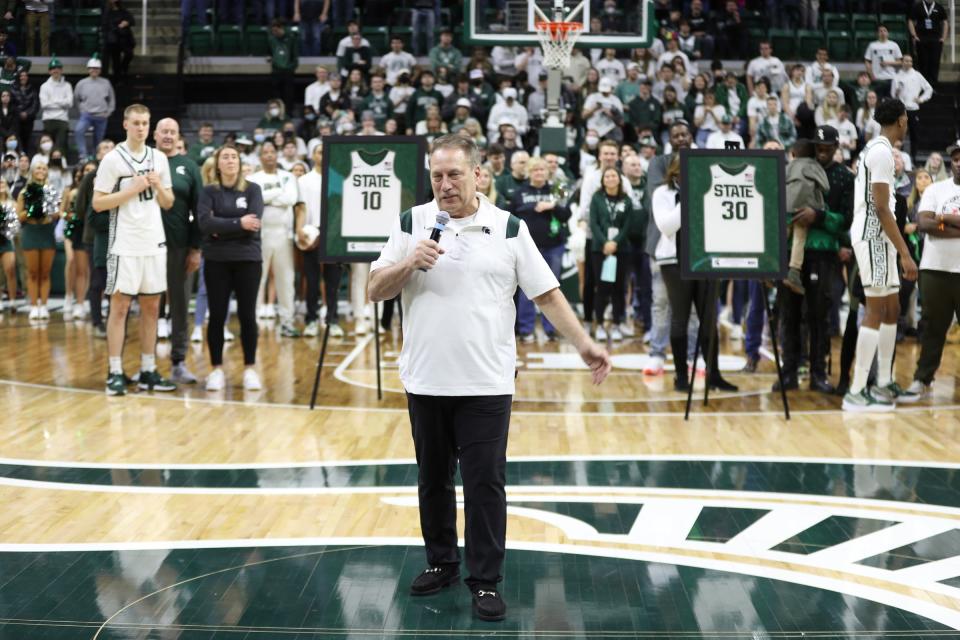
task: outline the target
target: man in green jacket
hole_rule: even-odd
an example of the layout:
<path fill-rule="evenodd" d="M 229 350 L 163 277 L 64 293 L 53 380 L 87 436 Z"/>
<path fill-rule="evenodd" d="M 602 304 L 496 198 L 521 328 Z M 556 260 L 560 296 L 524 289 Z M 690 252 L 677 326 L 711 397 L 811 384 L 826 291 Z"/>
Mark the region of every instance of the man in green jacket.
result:
<path fill-rule="evenodd" d="M 198 224 L 197 205 L 203 185 L 199 169 L 196 163 L 187 156 L 178 154 L 177 145 L 180 135 L 178 122 L 170 117 L 158 121 L 154 135 L 157 149 L 168 157 L 175 201 L 171 208 L 163 211 L 162 219 L 166 237 L 167 259 L 167 298 L 170 310 L 169 331 L 171 341 L 172 381 L 179 383 L 194 384 L 197 379 L 187 368 L 185 364 L 188 342 L 188 304 L 192 288 L 192 274 L 199 269 L 201 256 L 201 236 Z M 160 323 L 167 323 L 162 317 Z"/>
<path fill-rule="evenodd" d="M 738 81 L 735 74 L 728 71 L 725 76 L 723 83 L 719 83 L 715 88 L 716 104 L 723 105 L 734 119 L 734 127 L 742 137 L 746 137 L 748 130 L 747 106 L 749 99 L 746 87 Z"/>
<path fill-rule="evenodd" d="M 627 105 L 627 122 L 633 126 L 639 136 L 641 130 L 648 128 L 654 131 L 659 131 L 662 117 L 662 104 L 652 96 L 652 82 L 648 79 L 643 79 L 640 84 L 638 94 Z"/>
<path fill-rule="evenodd" d="M 440 35 L 440 43 L 430 50 L 429 57 L 433 72 L 437 73 L 440 67 L 446 67 L 451 75 L 460 75 L 462 67 L 462 54 L 459 49 L 453 46 L 453 32 L 448 28 L 444 28 Z"/>
<path fill-rule="evenodd" d="M 817 127 L 814 138 L 818 161 L 826 173 L 830 186 L 824 209 L 818 211 L 806 206 L 793 213 L 792 224 L 808 227 L 802 274 L 805 295 L 801 296 L 782 286 L 779 293 L 783 302 L 783 377 L 785 389 L 798 389 L 797 371 L 800 358 L 800 327 L 802 311 L 805 305 L 809 336 L 810 390 L 833 394 L 834 388 L 827 378 L 825 363 L 830 344 L 828 319 L 831 307 L 833 285 L 838 277 L 840 240 L 850 227 L 853 219 L 854 186 L 855 176 L 847 167 L 834 161 L 834 155 L 839 145 L 839 135 L 836 129 L 828 125 Z M 779 391 L 779 382 L 773 388 Z"/>
<path fill-rule="evenodd" d="M 294 74 L 299 64 L 299 39 L 291 30 L 287 29 L 285 19 L 277 18 L 272 22 L 268 39 L 271 55 L 269 59 L 271 66 L 274 93 L 284 100 L 287 112 L 291 112 L 294 104 Z"/>

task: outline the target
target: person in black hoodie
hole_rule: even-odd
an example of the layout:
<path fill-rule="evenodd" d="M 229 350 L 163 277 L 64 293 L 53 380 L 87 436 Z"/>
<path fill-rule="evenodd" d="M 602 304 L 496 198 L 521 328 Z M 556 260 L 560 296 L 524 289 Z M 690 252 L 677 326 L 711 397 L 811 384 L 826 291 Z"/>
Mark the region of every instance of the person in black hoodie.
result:
<path fill-rule="evenodd" d="M 209 303 L 208 341 L 212 370 L 206 381 L 207 392 L 223 390 L 225 379 L 222 366 L 224 329 L 231 292 L 235 293 L 245 367 L 243 385 L 246 390 L 259 390 L 262 386 L 255 370 L 257 339 L 256 301 L 262 270 L 260 229 L 263 212 L 263 199 L 260 187 L 242 177 L 239 151 L 234 146 L 226 145 L 214 152 L 215 181 L 205 187 L 199 198 L 198 215 L 204 262 L 204 277 Z"/>
<path fill-rule="evenodd" d="M 35 120 L 40 106 L 38 92 L 31 84 L 28 72 L 22 69 L 18 73 L 16 82 L 11 89 L 18 118 L 18 136 L 22 152 L 28 153 L 32 150 L 31 137 Z"/>
<path fill-rule="evenodd" d="M 513 195 L 510 208 L 512 212 L 526 223 L 534 242 L 554 274 L 559 279 L 566 238 L 566 225 L 571 213 L 568 207 L 559 203 L 552 192 L 553 188 L 547 181 L 547 165 L 543 159 L 537 157 L 529 160 L 527 165 L 529 181 L 518 186 Z M 518 325 L 521 341 L 527 343 L 533 342 L 536 314 L 534 303 L 521 292 L 519 293 L 518 312 Z M 555 339 L 556 330 L 544 314 L 541 321 L 544 331 L 550 340 Z"/>
<path fill-rule="evenodd" d="M 108 0 L 106 9 L 103 14 L 103 21 L 102 28 L 104 47 L 103 64 L 103 75 L 110 75 L 116 85 L 124 81 L 131 62 L 134 56 L 135 42 L 133 30 L 134 18 L 131 12 L 122 6 L 121 0 Z"/>

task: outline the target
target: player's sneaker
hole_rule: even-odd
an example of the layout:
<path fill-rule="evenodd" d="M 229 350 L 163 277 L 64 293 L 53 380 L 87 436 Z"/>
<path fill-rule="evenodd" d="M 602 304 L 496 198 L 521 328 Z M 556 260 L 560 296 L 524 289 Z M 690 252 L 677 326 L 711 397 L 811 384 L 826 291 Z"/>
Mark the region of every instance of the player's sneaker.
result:
<path fill-rule="evenodd" d="M 859 393 L 848 392 L 844 397 L 842 405 L 842 410 L 850 412 L 888 412 L 895 410 L 895 404 L 883 398 L 878 398 L 872 395 L 866 387 Z"/>
<path fill-rule="evenodd" d="M 893 381 L 888 384 L 883 386 L 876 385 L 871 388 L 871 394 L 875 398 L 884 399 L 892 403 L 898 402 L 901 395 L 905 393 L 903 389 L 894 381 Z"/>
<path fill-rule="evenodd" d="M 123 396 L 126 392 L 126 385 L 124 373 L 110 373 L 107 378 L 105 391 L 108 396 Z"/>
<path fill-rule="evenodd" d="M 222 369 L 219 368 L 215 369 L 206 377 L 205 388 L 207 392 L 219 391 L 223 389 L 225 385 L 225 377 Z"/>
<path fill-rule="evenodd" d="M 243 386 L 245 390 L 256 391 L 261 389 L 262 387 L 260 379 L 258 375 L 254 369 L 248 367 L 245 370 L 243 376 Z"/>
<path fill-rule="evenodd" d="M 141 371 L 139 375 L 138 388 L 142 390 L 168 392 L 176 390 L 177 387 L 175 383 L 162 377 L 157 371 Z"/>
<path fill-rule="evenodd" d="M 930 387 L 919 380 L 914 380 L 906 390 L 902 390 L 901 394 L 898 399 L 899 402 L 910 403 L 916 402 L 930 393 Z"/>
<path fill-rule="evenodd" d="M 650 376 L 659 376 L 664 374 L 664 359 L 659 356 L 653 356 L 649 358 L 648 363 L 643 370 L 643 375 Z"/>
<path fill-rule="evenodd" d="M 280 328 L 280 336 L 288 338 L 299 338 L 301 334 L 293 324 L 283 323 Z"/>

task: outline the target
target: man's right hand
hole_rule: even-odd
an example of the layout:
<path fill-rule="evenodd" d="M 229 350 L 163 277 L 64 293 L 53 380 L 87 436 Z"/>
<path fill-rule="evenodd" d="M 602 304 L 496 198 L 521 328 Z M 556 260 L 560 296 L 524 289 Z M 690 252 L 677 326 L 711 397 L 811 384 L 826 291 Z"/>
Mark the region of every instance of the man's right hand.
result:
<path fill-rule="evenodd" d="M 411 266 L 415 269 L 422 269 L 429 270 L 433 268 L 440 256 L 446 252 L 433 240 L 426 239 L 419 242 L 410 258 L 411 262 Z"/>
<path fill-rule="evenodd" d="M 918 277 L 918 268 L 915 262 L 911 256 L 907 255 L 908 256 L 901 256 L 901 263 L 904 279 L 908 281 L 916 281 Z"/>
<path fill-rule="evenodd" d="M 150 182 L 146 175 L 137 175 L 131 179 L 128 189 L 135 194 L 138 194 L 150 188 Z"/>

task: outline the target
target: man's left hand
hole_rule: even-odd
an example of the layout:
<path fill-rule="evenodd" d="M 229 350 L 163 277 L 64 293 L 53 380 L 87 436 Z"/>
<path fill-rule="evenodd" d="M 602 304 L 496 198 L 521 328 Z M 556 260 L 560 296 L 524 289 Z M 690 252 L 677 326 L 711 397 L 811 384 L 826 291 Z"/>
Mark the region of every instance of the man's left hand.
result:
<path fill-rule="evenodd" d="M 589 338 L 586 343 L 579 351 L 581 357 L 584 362 L 591 368 L 593 384 L 598 385 L 602 383 L 613 368 L 608 351 Z"/>
<path fill-rule="evenodd" d="M 198 249 L 191 249 L 188 253 L 186 258 L 185 267 L 186 273 L 189 274 L 193 273 L 199 270 L 201 261 L 201 251 Z"/>

